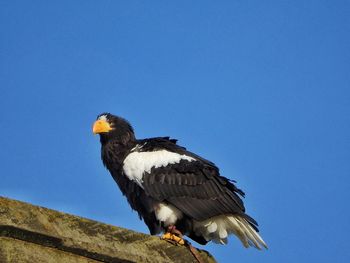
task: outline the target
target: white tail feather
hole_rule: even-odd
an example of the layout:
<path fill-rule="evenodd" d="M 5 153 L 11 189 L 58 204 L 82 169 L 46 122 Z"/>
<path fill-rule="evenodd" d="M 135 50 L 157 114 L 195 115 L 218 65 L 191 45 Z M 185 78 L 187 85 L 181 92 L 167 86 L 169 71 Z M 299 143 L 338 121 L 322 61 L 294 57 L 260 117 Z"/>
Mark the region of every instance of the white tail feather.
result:
<path fill-rule="evenodd" d="M 227 239 L 228 235 L 233 234 L 237 236 L 245 247 L 252 246 L 260 250 L 263 247 L 267 248 L 267 245 L 256 231 L 249 223 L 246 219 L 240 216 L 228 215 L 223 215 L 215 217 L 202 221 L 198 222 L 194 222 L 194 229 L 197 234 L 202 236 L 208 241 L 212 241 L 216 243 L 227 244 Z"/>

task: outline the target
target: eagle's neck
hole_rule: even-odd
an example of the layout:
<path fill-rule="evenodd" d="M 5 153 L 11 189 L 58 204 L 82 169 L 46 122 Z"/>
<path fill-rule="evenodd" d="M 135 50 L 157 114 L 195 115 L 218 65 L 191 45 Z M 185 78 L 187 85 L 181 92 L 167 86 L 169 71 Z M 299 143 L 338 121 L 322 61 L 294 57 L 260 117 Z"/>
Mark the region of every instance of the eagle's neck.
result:
<path fill-rule="evenodd" d="M 101 154 L 102 160 L 104 164 L 108 169 L 109 170 L 114 173 L 118 172 L 119 173 L 122 171 L 123 161 L 134 145 L 133 143 L 125 144 L 120 143 L 116 141 L 110 141 L 110 142 L 103 144 L 101 150 Z"/>
<path fill-rule="evenodd" d="M 128 201 L 132 208 L 138 211 L 140 211 L 136 208 L 140 206 L 139 201 L 134 198 L 135 191 L 139 192 L 138 196 L 142 192 L 143 192 L 141 188 L 135 183 L 129 180 L 125 175 L 123 171 L 123 167 L 124 161 L 126 157 L 135 146 L 135 144 L 130 144 L 126 145 L 114 142 L 115 143 L 109 143 L 102 145 L 102 149 L 101 153 L 103 162 L 106 168 L 107 168 L 118 185 L 122 193 L 126 196 Z M 140 199 L 144 200 L 145 198 Z"/>

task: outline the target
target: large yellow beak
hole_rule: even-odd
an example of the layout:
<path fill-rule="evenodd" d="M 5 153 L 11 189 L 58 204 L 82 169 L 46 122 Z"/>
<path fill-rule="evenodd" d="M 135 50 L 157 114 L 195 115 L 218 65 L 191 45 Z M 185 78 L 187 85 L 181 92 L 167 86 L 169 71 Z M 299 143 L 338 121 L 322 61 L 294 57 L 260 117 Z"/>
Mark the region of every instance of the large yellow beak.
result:
<path fill-rule="evenodd" d="M 108 132 L 112 129 L 109 123 L 103 120 L 97 120 L 93 125 L 93 133 L 96 134 L 104 133 Z"/>

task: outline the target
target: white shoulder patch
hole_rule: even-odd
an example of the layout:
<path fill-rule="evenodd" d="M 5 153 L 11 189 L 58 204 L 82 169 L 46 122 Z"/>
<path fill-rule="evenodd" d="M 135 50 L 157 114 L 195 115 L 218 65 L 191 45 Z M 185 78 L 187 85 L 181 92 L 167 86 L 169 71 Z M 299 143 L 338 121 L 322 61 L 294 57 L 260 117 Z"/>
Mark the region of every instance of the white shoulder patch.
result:
<path fill-rule="evenodd" d="M 135 151 L 130 153 L 125 159 L 123 163 L 123 170 L 125 175 L 131 180 L 135 181 L 138 185 L 142 186 L 143 179 L 142 179 L 145 172 L 150 173 L 151 169 L 154 168 L 164 167 L 170 164 L 178 163 L 182 160 L 186 160 L 190 162 L 196 160 L 195 158 L 185 155 L 183 155 L 165 150 L 158 150 L 160 151 L 144 152 L 139 152 Z"/>

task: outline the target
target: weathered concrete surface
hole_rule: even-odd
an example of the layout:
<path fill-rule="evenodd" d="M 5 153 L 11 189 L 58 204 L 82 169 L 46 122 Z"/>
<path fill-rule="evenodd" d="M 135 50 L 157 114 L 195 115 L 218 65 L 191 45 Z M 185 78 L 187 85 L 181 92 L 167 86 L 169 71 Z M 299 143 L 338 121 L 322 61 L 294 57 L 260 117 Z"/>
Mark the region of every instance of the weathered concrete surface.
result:
<path fill-rule="evenodd" d="M 0 197 L 0 262 L 74 262 L 78 263 L 95 262 L 197 262 L 188 249 L 184 247 L 175 246 L 154 236 L 144 234 L 87 219 L 36 206 L 6 198 Z M 215 262 L 214 258 L 204 251 L 199 251 L 203 262 Z"/>
<path fill-rule="evenodd" d="M 1 247 L 0 248 L 0 262 L 27 262 L 40 263 L 53 262 L 76 263 L 96 263 L 102 261 L 97 261 L 92 259 L 67 252 L 57 249 L 45 246 L 43 246 L 33 243 L 11 238 L 1 237 L 0 240 Z"/>

